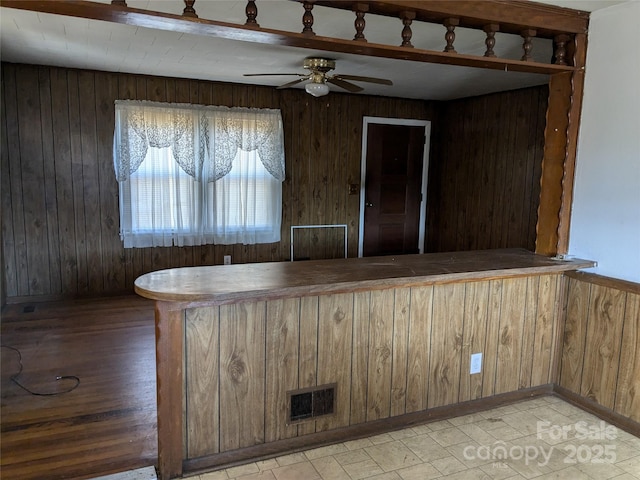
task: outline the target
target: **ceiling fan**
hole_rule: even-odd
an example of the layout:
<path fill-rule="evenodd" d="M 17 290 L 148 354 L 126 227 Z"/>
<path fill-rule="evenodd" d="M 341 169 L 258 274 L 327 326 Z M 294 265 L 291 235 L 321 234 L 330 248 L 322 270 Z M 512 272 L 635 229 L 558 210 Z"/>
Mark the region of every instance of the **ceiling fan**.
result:
<path fill-rule="evenodd" d="M 301 77 L 276 88 L 281 89 L 288 88 L 303 82 L 310 80 L 311 82 L 305 85 L 306 92 L 317 97 L 323 96 L 329 94 L 329 83 L 344 89 L 352 93 L 361 92 L 363 88 L 348 81 L 349 80 L 353 81 L 374 83 L 384 85 L 393 85 L 392 81 L 379 78 L 340 74 L 334 75 L 328 75 L 328 72 L 335 69 L 335 60 L 326 58 L 316 57 L 309 57 L 304 59 L 303 66 L 310 73 L 275 73 L 253 74 L 244 74 L 244 76 L 273 76 L 280 75 L 284 76 L 293 75 Z"/>

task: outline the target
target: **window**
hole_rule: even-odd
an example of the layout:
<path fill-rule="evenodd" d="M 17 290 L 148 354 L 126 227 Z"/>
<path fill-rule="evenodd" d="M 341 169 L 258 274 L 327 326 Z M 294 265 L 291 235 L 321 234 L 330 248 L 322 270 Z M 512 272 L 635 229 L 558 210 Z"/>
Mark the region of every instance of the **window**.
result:
<path fill-rule="evenodd" d="M 280 241 L 282 200 L 281 192 L 284 175 L 284 160 L 281 116 L 278 110 L 239 109 L 118 101 L 116 105 L 116 127 L 114 137 L 114 163 L 119 183 L 121 235 L 125 247 L 175 246 L 210 244 L 267 243 Z"/>

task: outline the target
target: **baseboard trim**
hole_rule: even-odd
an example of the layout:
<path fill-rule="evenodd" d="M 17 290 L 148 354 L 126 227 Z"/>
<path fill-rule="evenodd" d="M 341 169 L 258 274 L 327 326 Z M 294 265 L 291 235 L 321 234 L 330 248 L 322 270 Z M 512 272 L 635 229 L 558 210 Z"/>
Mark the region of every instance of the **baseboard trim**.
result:
<path fill-rule="evenodd" d="M 611 424 L 635 436 L 640 437 L 640 423 L 633 420 L 597 403 L 590 399 L 581 396 L 559 385 L 554 385 L 554 394 L 571 404 L 606 421 Z"/>
<path fill-rule="evenodd" d="M 548 384 L 484 398 L 430 409 L 328 431 L 253 446 L 227 452 L 190 459 L 183 461 L 183 473 L 190 474 L 235 466 L 251 461 L 258 461 L 274 457 L 285 453 L 287 454 L 340 442 L 357 439 L 435 421 L 442 420 L 487 410 L 497 407 L 536 397 L 552 395 L 554 391 L 554 385 Z"/>
<path fill-rule="evenodd" d="M 41 295 L 21 296 L 5 297 L 5 305 L 12 305 L 28 303 L 39 303 L 65 301 L 89 301 L 97 299 L 125 296 L 135 295 L 133 288 L 129 289 L 107 292 L 84 294 L 59 294 Z"/>

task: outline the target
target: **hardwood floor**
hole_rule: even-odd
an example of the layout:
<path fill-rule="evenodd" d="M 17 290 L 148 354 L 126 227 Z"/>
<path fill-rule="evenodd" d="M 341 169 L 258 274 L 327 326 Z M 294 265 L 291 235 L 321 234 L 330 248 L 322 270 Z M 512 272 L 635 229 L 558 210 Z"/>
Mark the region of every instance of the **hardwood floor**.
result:
<path fill-rule="evenodd" d="M 77 376 L 81 383 L 71 392 L 50 396 L 34 396 L 21 388 L 10 379 L 20 370 L 19 353 L 11 348 L 2 348 L 1 379 L 1 431 L 0 462 L 2 479 L 83 479 L 155 464 L 157 455 L 156 418 L 156 396 L 153 302 L 133 295 L 124 297 L 31 304 L 8 305 L 2 310 L 1 343 L 20 350 L 23 369 L 17 380 L 35 392 L 58 392 L 74 385 L 73 379 L 56 380 L 56 376 Z M 30 306 L 36 306 L 34 311 L 28 312 Z"/>

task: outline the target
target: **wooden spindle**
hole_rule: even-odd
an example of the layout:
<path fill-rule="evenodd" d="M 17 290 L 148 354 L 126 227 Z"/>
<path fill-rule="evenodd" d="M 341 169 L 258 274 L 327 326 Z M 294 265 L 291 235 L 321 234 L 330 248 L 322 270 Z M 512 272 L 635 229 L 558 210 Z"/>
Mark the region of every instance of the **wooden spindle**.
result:
<path fill-rule="evenodd" d="M 259 25 L 256 19 L 258 12 L 255 0 L 249 0 L 246 6 L 245 11 L 247 19 L 244 25 L 248 26 L 259 27 Z"/>
<path fill-rule="evenodd" d="M 362 3 L 357 3 L 353 5 L 353 9 L 356 15 L 356 18 L 354 24 L 356 30 L 356 34 L 354 37 L 355 41 L 367 42 L 363 32 L 366 24 L 364 16 L 369 9 L 368 4 Z"/>
<path fill-rule="evenodd" d="M 411 25 L 416 16 L 416 13 L 411 11 L 404 11 L 400 13 L 400 18 L 402 21 L 404 26 L 401 34 L 402 38 L 402 42 L 401 46 L 404 47 L 412 48 L 414 47 L 411 42 L 412 34 Z"/>
<path fill-rule="evenodd" d="M 445 19 L 443 23 L 447 30 L 445 35 L 446 45 L 444 52 L 453 53 L 457 53 L 455 49 L 453 44 L 455 40 L 455 27 L 459 25 L 459 19 L 454 17 Z"/>
<path fill-rule="evenodd" d="M 314 5 L 313 4 L 314 0 L 304 0 L 303 5 L 305 11 L 302 18 L 303 28 L 304 26 L 302 33 L 308 35 L 316 35 L 312 28 L 314 21 L 312 10 Z"/>
<path fill-rule="evenodd" d="M 524 53 L 521 59 L 523 61 L 529 61 L 532 59 L 531 52 L 533 46 L 532 43 L 532 38 L 536 36 L 537 32 L 535 29 L 526 29 L 521 32 L 521 36 L 522 36 L 524 40 L 523 47 L 523 51 Z"/>
<path fill-rule="evenodd" d="M 111 0 L 111 5 L 127 7 L 126 0 Z"/>
<path fill-rule="evenodd" d="M 497 31 L 499 31 L 499 24 L 486 24 L 483 29 L 486 34 L 485 44 L 486 46 L 486 50 L 484 54 L 485 57 L 496 57 L 494 50 L 495 44 L 495 35 Z"/>
<path fill-rule="evenodd" d="M 571 40 L 571 36 L 567 34 L 561 34 L 554 37 L 554 63 L 558 65 L 567 65 L 566 57 L 567 53 L 566 44 Z"/>
<path fill-rule="evenodd" d="M 195 0 L 184 0 L 185 6 L 185 7 L 183 11 L 183 16 L 189 17 L 198 18 L 198 16 L 193 6 L 195 2 Z"/>

